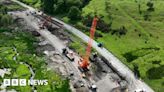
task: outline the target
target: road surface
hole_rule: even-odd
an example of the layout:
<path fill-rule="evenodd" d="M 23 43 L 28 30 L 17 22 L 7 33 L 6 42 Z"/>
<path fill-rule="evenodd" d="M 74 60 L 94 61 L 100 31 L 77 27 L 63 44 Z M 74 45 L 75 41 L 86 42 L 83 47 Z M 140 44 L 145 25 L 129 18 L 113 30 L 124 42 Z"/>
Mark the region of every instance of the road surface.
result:
<path fill-rule="evenodd" d="M 128 81 L 129 85 L 129 91 L 132 92 L 133 92 L 138 89 L 145 89 L 146 91 L 147 92 L 154 92 L 149 86 L 140 80 L 139 80 L 136 78 L 135 77 L 133 72 L 116 57 L 110 52 L 106 49 L 105 48 L 101 48 L 97 47 L 97 44 L 99 44 L 95 41 L 93 41 L 93 43 L 92 47 L 96 50 L 98 50 L 96 51 L 108 60 L 108 61 L 112 66 L 113 67 L 114 67 L 116 71 L 117 69 L 118 74 L 125 78 Z M 80 38 L 85 42 L 87 43 L 89 41 L 89 37 L 85 34 L 83 33 L 79 30 L 75 28 L 70 25 L 67 24 L 60 20 L 56 18 L 53 18 L 53 20 L 57 21 L 62 24 L 63 24 L 63 25 L 66 29 L 74 34 Z M 16 0 L 11 0 L 21 5 L 22 6 L 27 8 L 32 11 L 37 11 L 37 10 L 31 7 L 20 2 Z"/>

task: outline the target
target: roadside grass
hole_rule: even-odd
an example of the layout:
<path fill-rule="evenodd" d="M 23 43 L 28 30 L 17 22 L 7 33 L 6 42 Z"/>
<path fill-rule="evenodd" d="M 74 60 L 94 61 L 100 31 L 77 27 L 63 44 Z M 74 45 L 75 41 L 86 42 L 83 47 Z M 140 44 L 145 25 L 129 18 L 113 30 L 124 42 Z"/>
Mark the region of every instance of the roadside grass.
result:
<path fill-rule="evenodd" d="M 36 8 L 40 8 L 41 4 L 41 0 L 18 0 L 20 1 L 27 4 L 32 6 Z"/>
<path fill-rule="evenodd" d="M 15 3 L 8 5 L 7 6 L 8 11 L 23 10 L 25 9 L 25 8 Z"/>
<path fill-rule="evenodd" d="M 69 44 L 69 48 L 73 49 L 74 50 L 78 53 L 80 54 L 78 55 L 84 56 L 86 51 L 85 49 L 86 49 L 87 44 L 78 37 L 75 35 L 71 33 L 67 30 L 64 31 L 69 32 L 69 34 L 71 38 L 71 39 L 74 41 Z"/>
<path fill-rule="evenodd" d="M 144 80 L 148 85 L 152 86 L 155 91 L 156 92 L 163 92 L 164 88 L 163 85 L 164 87 L 164 83 L 163 79 L 159 79 L 155 80 L 144 79 Z M 154 85 L 155 82 L 156 85 Z"/>
<path fill-rule="evenodd" d="M 10 1 L 12 3 L 5 3 L 4 4 L 5 0 L 1 0 L 3 1 L 0 1 L 1 6 L 8 8 L 7 9 L 7 11 L 16 11 L 21 10 L 19 11 L 23 10 L 27 9 L 14 2 Z"/>

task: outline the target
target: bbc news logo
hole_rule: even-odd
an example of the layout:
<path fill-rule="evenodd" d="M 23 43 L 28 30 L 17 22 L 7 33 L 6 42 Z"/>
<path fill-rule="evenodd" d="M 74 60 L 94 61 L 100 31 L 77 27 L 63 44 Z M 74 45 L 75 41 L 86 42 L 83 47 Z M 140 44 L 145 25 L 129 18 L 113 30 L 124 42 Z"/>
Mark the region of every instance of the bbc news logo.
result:
<path fill-rule="evenodd" d="M 19 79 L 4 79 L 3 82 L 4 86 L 21 86 L 34 85 L 34 86 L 39 85 L 48 85 L 48 80 L 35 80 L 37 79 L 33 80 Z"/>

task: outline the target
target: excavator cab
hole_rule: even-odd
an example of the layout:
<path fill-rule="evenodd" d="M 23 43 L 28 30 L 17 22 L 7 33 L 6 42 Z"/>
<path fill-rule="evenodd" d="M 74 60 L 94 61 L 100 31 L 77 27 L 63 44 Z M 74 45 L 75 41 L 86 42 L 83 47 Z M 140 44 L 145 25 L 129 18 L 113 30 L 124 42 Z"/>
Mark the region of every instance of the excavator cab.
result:
<path fill-rule="evenodd" d="M 89 67 L 88 69 L 89 64 L 88 60 L 84 60 L 83 58 L 80 58 L 80 61 L 78 61 L 79 67 L 78 67 L 81 72 L 85 72 L 89 71 Z"/>

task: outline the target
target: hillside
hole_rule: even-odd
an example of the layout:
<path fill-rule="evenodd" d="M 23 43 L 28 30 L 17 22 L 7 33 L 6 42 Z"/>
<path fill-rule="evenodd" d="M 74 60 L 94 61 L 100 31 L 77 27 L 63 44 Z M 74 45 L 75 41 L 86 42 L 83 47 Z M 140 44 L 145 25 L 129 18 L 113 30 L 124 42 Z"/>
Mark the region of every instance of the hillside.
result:
<path fill-rule="evenodd" d="M 144 19 L 144 16 L 147 12 L 147 8 L 148 8 L 147 4 L 148 0 L 141 0 L 137 2 L 134 1 L 136 0 L 92 0 L 82 11 L 82 15 L 85 17 L 89 14 L 93 13 L 95 10 L 99 16 L 103 16 L 103 20 L 108 24 L 112 21 L 112 24 L 111 29 L 114 29 L 106 33 L 101 32 L 103 36 L 96 39 L 98 41 L 103 43 L 105 47 L 109 50 L 127 65 L 132 69 L 133 69 L 134 65 L 137 65 L 140 73 L 141 78 L 147 82 L 156 92 L 162 92 L 164 89 L 163 90 L 164 78 L 163 80 L 164 75 L 163 70 L 164 72 L 163 64 L 164 66 L 164 37 L 163 39 L 164 33 L 164 25 L 163 27 L 164 19 L 164 8 L 160 6 L 164 6 L 164 2 L 160 0 L 153 1 L 154 7 L 154 11 L 150 12 L 149 15 L 149 19 L 147 20 Z M 118 29 L 120 29 L 123 25 L 127 31 L 124 35 L 120 34 Z M 140 3 L 140 9 L 141 13 L 140 15 L 138 7 Z M 107 9 L 107 4 L 110 8 Z M 114 34 L 113 30 L 116 30 Z M 95 7 L 98 6 L 100 7 Z"/>

